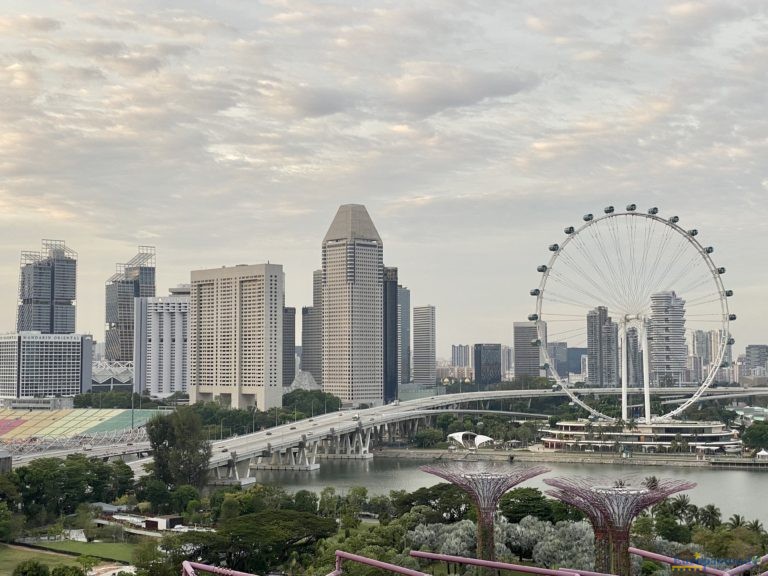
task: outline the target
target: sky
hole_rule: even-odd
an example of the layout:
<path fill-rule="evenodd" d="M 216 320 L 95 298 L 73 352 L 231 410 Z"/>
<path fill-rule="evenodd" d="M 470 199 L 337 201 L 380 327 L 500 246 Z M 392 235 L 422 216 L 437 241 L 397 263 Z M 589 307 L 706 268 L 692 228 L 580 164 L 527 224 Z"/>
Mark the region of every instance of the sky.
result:
<path fill-rule="evenodd" d="M 141 245 L 156 245 L 158 296 L 189 278 L 189 270 L 241 263 L 281 262 L 286 274 L 286 305 L 311 305 L 312 270 L 320 267 L 322 239 L 340 203 L 364 203 L 383 239 L 385 265 L 398 266 L 401 283 L 411 288 L 413 304 L 437 306 L 437 356 L 449 356 L 451 343 L 512 342 L 512 323 L 534 311 L 528 291 L 540 282 L 535 267 L 549 259 L 548 245 L 563 239 L 563 228 L 608 205 L 658 206 L 662 215 L 679 215 L 682 225 L 698 228 L 702 242 L 715 246 L 715 263 L 727 267 L 726 285 L 736 293 L 730 304 L 739 317 L 732 330 L 739 351 L 746 343 L 766 343 L 768 257 L 768 5 L 761 0 L 668 2 L 443 0 L 416 2 L 234 1 L 0 0 L 0 330 L 14 330 L 20 251 L 39 249 L 41 238 L 62 239 L 79 254 L 77 328 L 103 339 L 104 282 Z"/>

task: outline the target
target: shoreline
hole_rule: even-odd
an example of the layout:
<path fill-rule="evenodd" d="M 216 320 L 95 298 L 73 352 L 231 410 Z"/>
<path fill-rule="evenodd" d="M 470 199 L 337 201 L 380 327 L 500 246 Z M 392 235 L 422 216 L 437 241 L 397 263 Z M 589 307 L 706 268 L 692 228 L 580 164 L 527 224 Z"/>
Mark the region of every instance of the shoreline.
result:
<path fill-rule="evenodd" d="M 504 451 L 480 449 L 472 453 L 477 459 L 489 461 L 509 461 L 512 456 L 515 462 L 527 462 L 589 464 L 640 466 L 670 466 L 686 468 L 700 468 L 716 470 L 743 469 L 768 470 L 768 466 L 762 467 L 752 459 L 747 459 L 734 457 L 699 460 L 694 456 L 682 455 L 659 455 L 639 454 L 624 458 L 617 455 L 556 452 Z M 414 449 L 384 448 L 374 452 L 374 458 L 389 459 L 424 460 L 463 460 L 470 454 L 465 451 L 450 451 L 443 449 Z"/>

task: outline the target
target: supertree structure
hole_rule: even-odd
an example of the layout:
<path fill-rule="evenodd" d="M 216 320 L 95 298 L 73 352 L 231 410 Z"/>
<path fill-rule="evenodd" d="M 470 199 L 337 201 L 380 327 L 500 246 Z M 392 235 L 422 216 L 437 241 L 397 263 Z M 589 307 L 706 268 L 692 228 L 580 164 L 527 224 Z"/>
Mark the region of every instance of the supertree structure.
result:
<path fill-rule="evenodd" d="M 622 576 L 630 576 L 629 538 L 632 521 L 644 510 L 665 499 L 672 494 L 696 487 L 695 483 L 682 480 L 660 479 L 634 486 L 626 479 L 613 480 L 601 478 L 548 478 L 543 481 L 554 488 L 546 493 L 578 508 L 587 515 L 595 531 L 596 566 L 598 570 L 608 572 Z"/>
<path fill-rule="evenodd" d="M 520 467 L 516 466 L 496 466 L 485 462 L 471 461 L 457 461 L 431 465 L 420 466 L 420 470 L 437 476 L 457 486 L 467 493 L 478 509 L 477 535 L 477 557 L 483 560 L 495 560 L 494 518 L 500 499 L 504 493 L 519 484 L 531 478 L 549 471 L 545 466 Z"/>

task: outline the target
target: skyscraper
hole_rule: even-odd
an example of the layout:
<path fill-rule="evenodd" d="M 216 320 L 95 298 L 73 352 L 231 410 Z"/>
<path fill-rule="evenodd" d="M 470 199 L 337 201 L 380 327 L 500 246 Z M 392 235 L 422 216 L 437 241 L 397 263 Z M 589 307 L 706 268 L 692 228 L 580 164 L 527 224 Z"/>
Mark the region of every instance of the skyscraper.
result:
<path fill-rule="evenodd" d="M 302 307 L 302 347 L 301 370 L 311 374 L 316 384 L 322 386 L 322 359 L 323 349 L 322 324 L 323 274 L 322 270 L 314 270 L 313 275 L 313 307 Z"/>
<path fill-rule="evenodd" d="M 282 396 L 284 276 L 282 266 L 277 264 L 259 264 L 192 271 L 189 316 L 189 384 L 190 402 L 217 401 L 233 408 L 256 407 L 259 411 L 281 406 Z"/>
<path fill-rule="evenodd" d="M 541 339 L 539 337 L 536 322 L 514 322 L 513 327 L 515 377 L 517 378 L 525 376 L 534 377 L 544 376 L 541 369 L 542 363 L 542 347 L 547 345 L 546 340 L 546 323 L 542 322 L 545 338 Z M 478 367 L 474 366 L 477 376 Z"/>
<path fill-rule="evenodd" d="M 415 384 L 422 386 L 436 386 L 436 330 L 435 307 L 431 305 L 413 307 L 413 380 Z"/>
<path fill-rule="evenodd" d="M 21 255 L 21 261 L 19 287 L 19 299 L 17 317 L 17 331 L 38 331 L 44 334 L 69 334 L 75 332 L 76 318 L 75 310 L 77 259 L 77 253 L 67 247 L 63 240 L 43 240 L 41 252 L 24 251 Z"/>
<path fill-rule="evenodd" d="M 551 367 L 555 369 L 559 377 L 567 380 L 569 376 L 568 347 L 567 342 L 548 342 L 547 347 L 548 354 L 551 362 Z"/>
<path fill-rule="evenodd" d="M 603 306 L 599 306 L 587 314 L 588 375 L 588 385 L 596 387 L 613 387 L 619 385 L 619 363 L 618 326 L 608 315 L 608 309 Z"/>
<path fill-rule="evenodd" d="M 702 368 L 707 367 L 712 363 L 712 354 L 711 341 L 709 332 L 702 330 L 693 330 L 692 341 L 693 355 L 699 358 L 701 362 Z"/>
<path fill-rule="evenodd" d="M 400 336 L 398 325 L 399 316 L 398 311 L 398 269 L 393 267 L 385 267 L 383 271 L 384 275 L 383 282 L 383 330 L 384 352 L 384 402 L 388 403 L 397 399 L 399 376 L 398 368 L 400 356 L 399 344 Z"/>
<path fill-rule="evenodd" d="M 410 290 L 398 284 L 398 347 L 399 351 L 398 368 L 399 374 L 398 383 L 398 387 L 411 381 L 411 317 Z"/>
<path fill-rule="evenodd" d="M 502 348 L 501 344 L 474 344 L 474 367 L 475 381 L 479 389 L 484 390 L 490 385 L 499 383 L 502 379 Z"/>
<path fill-rule="evenodd" d="M 627 329 L 628 368 L 627 372 L 628 380 L 628 387 L 642 387 L 644 382 L 643 377 L 643 353 L 640 347 L 639 334 L 637 328 L 631 327 Z"/>
<path fill-rule="evenodd" d="M 451 365 L 458 367 L 469 367 L 473 365 L 473 353 L 474 355 L 473 347 L 469 345 L 460 345 L 452 345 Z"/>
<path fill-rule="evenodd" d="M 758 368 L 765 369 L 768 362 L 768 345 L 757 345 L 753 344 L 746 346 L 745 357 L 745 365 L 744 367 L 747 372 L 747 375 L 750 375 L 750 371 Z"/>
<path fill-rule="evenodd" d="M 655 293 L 651 295 L 651 316 L 649 324 L 649 357 L 652 383 L 662 386 L 674 385 L 684 382 L 687 365 L 687 346 L 685 336 L 685 301 L 672 291 Z"/>
<path fill-rule="evenodd" d="M 133 360 L 134 330 L 134 297 L 155 297 L 155 248 L 150 246 L 139 246 L 137 255 L 125 264 L 118 264 L 116 273 L 109 278 L 106 284 L 106 317 L 105 356 L 107 360 L 127 362 Z"/>
<path fill-rule="evenodd" d="M 324 390 L 351 404 L 381 404 L 384 398 L 383 293 L 383 243 L 365 207 L 356 203 L 340 206 L 322 243 L 323 286 L 322 327 L 323 342 L 322 377 Z"/>
<path fill-rule="evenodd" d="M 296 374 L 296 349 L 295 342 L 296 308 L 292 307 L 283 307 L 283 367 L 282 382 L 284 387 L 290 386 L 294 381 Z"/>
<path fill-rule="evenodd" d="M 502 345 L 501 350 L 501 381 L 509 381 L 513 379 L 514 363 L 514 350 L 511 346 Z"/>
<path fill-rule="evenodd" d="M 190 295 L 190 286 L 185 284 L 170 289 L 170 295 L 165 297 L 140 297 L 135 299 L 134 309 L 134 391 L 140 393 L 147 389 L 152 396 L 166 397 L 176 392 L 187 392 L 188 382 L 188 315 Z"/>

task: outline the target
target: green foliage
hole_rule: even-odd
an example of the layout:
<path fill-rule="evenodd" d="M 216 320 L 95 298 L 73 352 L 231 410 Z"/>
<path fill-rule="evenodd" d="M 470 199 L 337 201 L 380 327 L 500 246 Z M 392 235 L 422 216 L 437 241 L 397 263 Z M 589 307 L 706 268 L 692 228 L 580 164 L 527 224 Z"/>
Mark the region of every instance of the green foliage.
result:
<path fill-rule="evenodd" d="M 78 395 L 74 397 L 74 408 L 80 408 L 128 409 L 132 408 L 131 391 L 106 391 L 104 392 L 94 392 Z M 137 393 L 133 393 L 133 408 L 151 409 L 168 404 L 158 400 L 154 400 L 147 397 L 143 397 Z"/>
<path fill-rule="evenodd" d="M 691 529 L 687 526 L 678 524 L 674 517 L 666 514 L 658 515 L 655 520 L 655 529 L 657 534 L 664 539 L 685 544 L 691 542 Z"/>
<path fill-rule="evenodd" d="M 420 488 L 411 493 L 403 491 L 392 491 L 390 495 L 396 516 L 401 516 L 418 505 L 425 507 L 426 523 L 446 523 L 455 522 L 467 518 L 473 508 L 472 503 L 465 491 L 450 483 L 440 483 L 430 487 Z"/>
<path fill-rule="evenodd" d="M 756 421 L 746 429 L 746 431 L 741 435 L 745 446 L 754 449 L 768 449 L 768 422 L 764 422 Z"/>
<path fill-rule="evenodd" d="M 200 488 L 205 484 L 211 452 L 211 446 L 204 437 L 201 419 L 192 407 L 181 407 L 169 415 L 156 416 L 147 423 L 147 432 L 153 452 L 154 466 L 152 472 L 154 478 L 168 485 L 189 485 Z"/>
<path fill-rule="evenodd" d="M 82 568 L 75 566 L 56 566 L 50 571 L 50 576 L 85 576 L 85 573 Z"/>
<path fill-rule="evenodd" d="M 414 443 L 419 448 L 429 448 L 433 447 L 440 442 L 444 440 L 443 432 L 441 430 L 434 428 L 421 428 L 414 436 Z"/>
<path fill-rule="evenodd" d="M 35 560 L 27 560 L 18 564 L 13 571 L 13 576 L 49 576 L 49 568 L 46 566 Z"/>
<path fill-rule="evenodd" d="M 12 478 L 15 482 L 23 512 L 29 522 L 33 525 L 45 524 L 60 516 L 74 513 L 78 505 L 83 502 L 111 501 L 123 495 L 130 487 L 131 471 L 122 463 L 107 463 L 97 459 L 89 459 L 83 454 L 73 454 L 63 460 L 55 458 L 42 458 L 31 462 L 26 466 L 16 469 Z"/>
<path fill-rule="evenodd" d="M 535 488 L 520 487 L 509 491 L 503 495 L 499 502 L 499 508 L 501 512 L 507 519 L 511 523 L 518 523 L 527 516 L 532 516 L 541 520 L 551 521 L 553 517 L 552 508 L 549 501 L 539 489 Z"/>
<path fill-rule="evenodd" d="M 694 529 L 693 542 L 702 546 L 708 556 L 719 558 L 749 558 L 764 554 L 766 544 L 762 535 L 751 530 L 745 526 L 730 528 L 724 525 L 712 530 L 701 528 Z"/>

